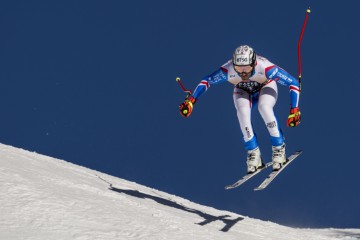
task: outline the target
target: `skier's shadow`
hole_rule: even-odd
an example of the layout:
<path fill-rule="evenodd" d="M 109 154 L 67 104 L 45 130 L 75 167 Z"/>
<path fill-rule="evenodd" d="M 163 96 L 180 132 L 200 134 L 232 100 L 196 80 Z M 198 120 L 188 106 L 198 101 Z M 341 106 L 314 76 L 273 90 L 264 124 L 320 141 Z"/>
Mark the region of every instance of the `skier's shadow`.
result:
<path fill-rule="evenodd" d="M 123 193 L 133 197 L 141 198 L 142 199 L 150 199 L 155 201 L 159 203 L 160 204 L 171 207 L 188 212 L 196 214 L 204 218 L 204 221 L 196 224 L 203 226 L 212 222 L 218 221 L 222 221 L 225 225 L 220 231 L 227 232 L 238 222 L 244 219 L 245 218 L 239 217 L 235 219 L 228 219 L 229 215 L 215 216 L 208 214 L 198 210 L 189 208 L 182 205 L 173 201 L 156 196 L 151 195 L 143 193 L 138 191 L 132 190 L 128 190 L 116 188 L 111 185 L 110 186 L 110 190 L 120 193 Z"/>

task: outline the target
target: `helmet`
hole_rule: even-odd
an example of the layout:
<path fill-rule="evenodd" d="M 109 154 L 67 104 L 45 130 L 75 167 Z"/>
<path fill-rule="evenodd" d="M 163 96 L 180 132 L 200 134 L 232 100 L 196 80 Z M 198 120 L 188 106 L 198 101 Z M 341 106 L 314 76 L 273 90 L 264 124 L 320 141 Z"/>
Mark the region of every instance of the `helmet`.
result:
<path fill-rule="evenodd" d="M 233 54 L 233 64 L 236 65 L 240 66 L 245 65 L 249 65 L 254 66 L 256 61 L 256 55 L 254 51 L 250 46 L 246 45 L 242 45 L 237 48 L 236 49 Z"/>

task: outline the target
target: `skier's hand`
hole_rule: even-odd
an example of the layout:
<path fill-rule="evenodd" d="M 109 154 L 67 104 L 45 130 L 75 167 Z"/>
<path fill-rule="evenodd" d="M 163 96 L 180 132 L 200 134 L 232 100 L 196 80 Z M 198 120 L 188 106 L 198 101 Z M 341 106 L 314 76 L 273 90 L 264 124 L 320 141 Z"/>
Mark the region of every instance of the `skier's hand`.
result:
<path fill-rule="evenodd" d="M 287 126 L 294 127 L 298 126 L 300 124 L 301 118 L 301 113 L 299 109 L 299 107 L 294 107 L 296 108 L 291 108 L 290 111 L 290 115 L 288 116 L 287 125 Z"/>
<path fill-rule="evenodd" d="M 181 115 L 185 117 L 189 117 L 191 115 L 193 108 L 194 103 L 195 105 L 196 99 L 194 97 L 190 96 L 190 97 L 186 99 L 183 103 L 181 103 L 179 107 L 180 113 Z"/>

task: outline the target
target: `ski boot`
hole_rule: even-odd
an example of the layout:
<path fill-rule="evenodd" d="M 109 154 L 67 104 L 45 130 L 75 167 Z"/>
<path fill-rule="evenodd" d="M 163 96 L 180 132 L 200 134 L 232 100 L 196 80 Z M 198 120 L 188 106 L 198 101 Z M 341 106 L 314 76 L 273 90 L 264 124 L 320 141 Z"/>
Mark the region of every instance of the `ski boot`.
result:
<path fill-rule="evenodd" d="M 259 147 L 256 148 L 252 150 L 248 150 L 247 155 L 247 172 L 249 173 L 253 173 L 257 171 L 257 169 L 258 169 L 264 166 L 263 162 L 262 161 L 261 155 Z"/>
<path fill-rule="evenodd" d="M 279 170 L 286 161 L 285 147 L 285 143 L 281 144 L 283 145 L 277 146 L 272 146 L 272 165 L 274 171 Z"/>

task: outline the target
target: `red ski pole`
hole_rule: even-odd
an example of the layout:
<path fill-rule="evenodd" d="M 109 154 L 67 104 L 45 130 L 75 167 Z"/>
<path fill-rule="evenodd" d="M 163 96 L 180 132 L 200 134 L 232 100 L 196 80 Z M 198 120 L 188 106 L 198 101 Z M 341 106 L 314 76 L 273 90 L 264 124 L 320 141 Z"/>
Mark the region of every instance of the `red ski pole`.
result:
<path fill-rule="evenodd" d="M 182 82 L 181 81 L 180 77 L 177 77 L 176 80 L 180 85 L 180 86 L 185 93 L 187 93 L 186 99 L 187 98 L 192 94 L 192 91 L 185 88 Z"/>
<path fill-rule="evenodd" d="M 298 42 L 298 76 L 300 87 L 301 90 L 301 83 L 302 71 L 301 54 L 301 44 L 303 37 L 304 33 L 307 23 L 309 15 L 311 11 L 310 12 L 310 7 L 306 10 L 306 14 L 305 18 L 300 35 Z"/>

